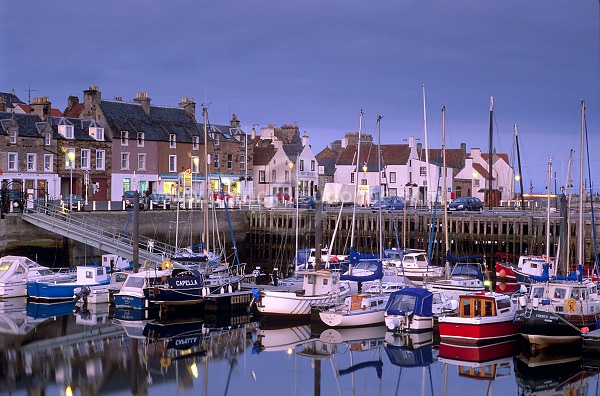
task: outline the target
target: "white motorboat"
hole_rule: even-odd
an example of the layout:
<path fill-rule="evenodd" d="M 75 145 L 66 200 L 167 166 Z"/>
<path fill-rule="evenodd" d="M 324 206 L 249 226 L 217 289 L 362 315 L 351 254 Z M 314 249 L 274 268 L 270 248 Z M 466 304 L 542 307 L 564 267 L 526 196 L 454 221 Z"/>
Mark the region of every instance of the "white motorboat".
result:
<path fill-rule="evenodd" d="M 378 294 L 355 294 L 345 298 L 344 304 L 328 309 L 319 313 L 321 321 L 326 325 L 332 327 L 353 327 L 380 324 L 384 322 L 384 317 L 385 307 L 390 295 Z"/>
<path fill-rule="evenodd" d="M 39 281 L 48 282 L 72 280 L 76 278 L 76 272 L 56 272 L 48 267 L 43 266 L 32 260 L 24 256 L 17 256 L 9 255 L 0 258 L 0 298 L 27 296 L 27 287 L 26 285 L 28 281 Z"/>

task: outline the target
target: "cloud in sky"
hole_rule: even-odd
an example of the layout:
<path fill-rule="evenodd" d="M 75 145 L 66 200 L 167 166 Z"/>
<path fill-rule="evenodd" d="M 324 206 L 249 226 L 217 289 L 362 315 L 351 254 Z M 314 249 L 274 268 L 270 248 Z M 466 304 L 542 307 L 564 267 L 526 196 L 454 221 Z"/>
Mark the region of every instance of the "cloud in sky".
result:
<path fill-rule="evenodd" d="M 55 107 L 64 109 L 68 95 L 80 96 L 91 83 L 99 85 L 105 99 L 119 96 L 131 101 L 137 92 L 148 92 L 153 104 L 174 106 L 184 97 L 194 97 L 198 104 L 208 102 L 211 123 L 226 124 L 234 112 L 245 126 L 298 122 L 300 129 L 308 132 L 315 153 L 348 131 L 358 131 L 359 110 L 365 110 L 365 132 L 374 133 L 377 114 L 382 114 L 382 143 L 399 143 L 410 135 L 424 138 L 422 85 L 426 86 L 428 133 L 431 146 L 441 146 L 441 106 L 446 106 L 448 147 L 458 147 L 461 142 L 488 150 L 489 98 L 494 95 L 495 108 L 494 145 L 499 151 L 513 153 L 513 123 L 519 126 L 524 179 L 533 179 L 537 192 L 545 188 L 547 160 L 552 155 L 561 186 L 570 147 L 575 149 L 576 164 L 579 157 L 579 99 L 586 99 L 592 151 L 599 146 L 600 102 L 600 3 L 590 0 L 567 2 L 558 0 L 536 1 L 382 1 L 345 0 L 282 2 L 250 0 L 242 1 L 172 1 L 140 0 L 91 2 L 50 0 L 42 2 L 24 1 L 0 3 L 0 91 L 15 89 L 20 99 L 27 100 L 29 85 L 33 96 L 49 96 Z"/>

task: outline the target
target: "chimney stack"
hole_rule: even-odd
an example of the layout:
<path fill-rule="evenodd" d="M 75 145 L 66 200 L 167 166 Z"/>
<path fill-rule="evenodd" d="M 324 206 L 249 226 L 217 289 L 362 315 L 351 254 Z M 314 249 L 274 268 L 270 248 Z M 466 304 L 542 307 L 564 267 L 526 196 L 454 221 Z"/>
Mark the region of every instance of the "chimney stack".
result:
<path fill-rule="evenodd" d="M 6 112 L 7 110 L 7 108 L 6 99 L 4 95 L 1 95 L 0 98 L 0 111 L 2 112 Z"/>
<path fill-rule="evenodd" d="M 147 92 L 143 92 L 141 93 L 137 93 L 134 102 L 139 103 L 142 107 L 143 110 L 146 115 L 149 115 L 150 111 L 150 99 Z"/>
<path fill-rule="evenodd" d="M 232 114 L 232 119 L 230 121 L 230 126 L 236 128 L 240 126 L 240 122 L 235 114 Z"/>
<path fill-rule="evenodd" d="M 179 103 L 179 107 L 183 109 L 189 117 L 195 118 L 195 105 L 196 105 L 193 98 L 182 98 L 181 102 Z"/>
<path fill-rule="evenodd" d="M 51 104 L 48 99 L 48 97 L 41 97 L 37 98 L 33 98 L 33 102 L 31 105 L 32 113 L 36 115 L 44 121 L 48 120 L 50 114 Z"/>
<path fill-rule="evenodd" d="M 101 100 L 101 93 L 99 87 L 92 83 L 88 90 L 83 90 L 84 105 L 84 109 L 81 117 L 88 119 L 97 119 L 97 110 L 99 107 Z"/>

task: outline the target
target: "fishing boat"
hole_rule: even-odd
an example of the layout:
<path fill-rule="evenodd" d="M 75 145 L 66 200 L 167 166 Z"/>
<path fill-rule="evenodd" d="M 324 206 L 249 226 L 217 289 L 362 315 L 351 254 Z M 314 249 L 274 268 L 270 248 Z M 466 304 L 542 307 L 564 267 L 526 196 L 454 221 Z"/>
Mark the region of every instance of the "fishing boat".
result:
<path fill-rule="evenodd" d="M 36 300 L 72 300 L 74 296 L 74 290 L 79 287 L 85 286 L 90 287 L 98 285 L 107 285 L 111 282 L 107 272 L 107 267 L 103 266 L 77 266 L 77 279 L 74 281 L 57 282 L 36 280 L 26 282 L 28 298 Z"/>
<path fill-rule="evenodd" d="M 433 312 L 433 304 L 434 296 L 431 291 L 421 288 L 406 288 L 391 294 L 385 308 L 384 319 L 386 326 L 389 331 L 400 333 L 405 332 L 420 332 L 432 330 L 434 325 Z"/>
<path fill-rule="evenodd" d="M 438 319 L 440 337 L 442 341 L 448 341 L 456 343 L 478 344 L 510 338 L 516 338 L 518 334 L 518 328 L 523 323 L 515 319 L 515 314 L 517 310 L 517 303 L 507 295 L 493 292 L 478 292 L 460 296 L 458 315 L 441 315 Z"/>
<path fill-rule="evenodd" d="M 556 273 L 556 262 L 555 258 L 547 258 L 546 255 L 520 255 L 517 264 L 509 262 L 496 262 L 496 274 L 498 278 L 528 285 L 530 284 L 543 275 L 545 264 L 549 264 L 549 276 L 554 276 Z"/>
<path fill-rule="evenodd" d="M 0 298 L 18 297 L 27 296 L 27 281 L 44 281 L 51 282 L 58 281 L 74 280 L 76 276 L 75 272 L 68 272 L 62 271 L 56 272 L 48 267 L 41 265 L 25 256 L 18 256 L 8 255 L 0 258 Z"/>
<path fill-rule="evenodd" d="M 444 292 L 450 299 L 458 300 L 460 295 L 469 292 L 479 292 L 487 290 L 485 284 L 487 278 L 485 261 L 483 257 L 479 255 L 456 257 L 447 252 L 446 261 L 453 264 L 449 272 L 448 276 L 427 281 L 424 287 L 432 291 L 437 291 Z"/>
<path fill-rule="evenodd" d="M 339 272 L 334 272 L 327 270 L 309 270 L 300 272 L 303 277 L 303 284 L 302 289 L 264 289 L 259 291 L 256 303 L 256 308 L 261 315 L 271 317 L 302 316 L 309 317 L 311 313 L 311 306 L 316 305 L 323 307 L 335 305 L 350 292 L 350 285 L 346 282 L 341 282 Z"/>

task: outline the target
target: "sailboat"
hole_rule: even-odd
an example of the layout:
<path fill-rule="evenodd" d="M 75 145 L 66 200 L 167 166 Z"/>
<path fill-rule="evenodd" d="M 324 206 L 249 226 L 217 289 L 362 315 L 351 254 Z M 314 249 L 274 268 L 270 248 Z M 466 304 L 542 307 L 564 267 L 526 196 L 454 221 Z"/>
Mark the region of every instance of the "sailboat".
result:
<path fill-rule="evenodd" d="M 580 201 L 578 255 L 578 269 L 567 276 L 547 276 L 531 286 L 529 295 L 519 298 L 520 308 L 517 313 L 517 319 L 523 320 L 523 325 L 519 329 L 520 334 L 531 343 L 532 349 L 542 349 L 548 346 L 558 344 L 580 344 L 582 340 L 582 335 L 597 328 L 597 315 L 600 310 L 600 297 L 597 284 L 589 279 L 582 279 L 583 262 L 583 171 L 585 116 L 585 102 L 581 101 L 581 110 L 580 183 L 579 189 Z M 551 180 L 551 161 L 548 163 L 548 187 Z M 549 234 L 547 240 L 547 256 L 549 256 Z"/>

